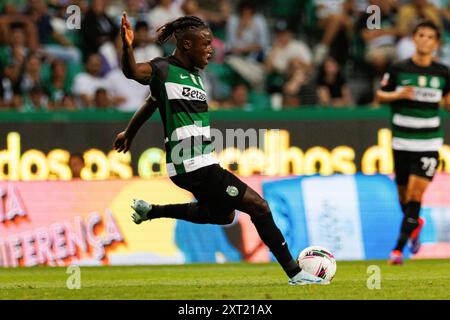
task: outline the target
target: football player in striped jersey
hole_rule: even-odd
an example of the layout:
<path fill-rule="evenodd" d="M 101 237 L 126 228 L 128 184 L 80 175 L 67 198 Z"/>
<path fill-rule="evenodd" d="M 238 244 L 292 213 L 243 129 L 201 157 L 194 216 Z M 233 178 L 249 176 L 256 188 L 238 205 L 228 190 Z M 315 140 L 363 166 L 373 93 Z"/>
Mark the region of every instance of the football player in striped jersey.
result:
<path fill-rule="evenodd" d="M 299 266 L 296 260 L 292 257 L 284 238 L 274 221 L 268 203 L 255 191 L 230 172 L 220 167 L 217 158 L 213 155 L 214 148 L 211 141 L 207 97 L 203 84 L 198 71 L 205 68 L 213 53 L 211 44 L 213 38 L 210 28 L 200 19 L 193 16 L 182 17 L 159 28 L 158 40 L 161 44 L 173 36 L 176 40 L 176 49 L 170 57 L 157 58 L 145 63 L 136 63 L 133 54 L 133 31 L 124 13 L 122 20 L 121 32 L 123 45 L 122 62 L 122 69 L 126 77 L 150 86 L 152 95 L 139 111 L 132 118 L 126 130 L 118 134 L 114 144 L 117 151 L 128 152 L 133 138 L 140 127 L 158 107 L 164 127 L 167 172 L 171 180 L 178 186 L 192 193 L 198 201 L 189 203 L 164 205 L 150 204 L 142 200 L 135 200 L 132 207 L 135 211 L 132 216 L 135 223 L 158 218 L 174 218 L 201 224 L 229 224 L 233 222 L 236 209 L 249 214 L 261 239 L 269 248 L 289 278 L 288 283 L 293 285 L 314 284 L 329 284 L 325 280 L 306 273 Z"/>
<path fill-rule="evenodd" d="M 420 247 L 419 235 L 425 221 L 420 217 L 421 204 L 424 193 L 434 176 L 439 164 L 439 150 L 443 144 L 443 129 L 439 112 L 441 101 L 445 102 L 446 107 L 450 110 L 450 75 L 448 67 L 435 61 L 434 54 L 440 44 L 440 31 L 434 23 L 429 21 L 423 21 L 416 26 L 413 32 L 413 39 L 416 46 L 415 54 L 409 59 L 393 64 L 382 80 L 381 87 L 377 92 L 377 100 L 383 103 L 389 103 L 392 111 L 391 122 L 393 137 L 392 144 L 394 160 L 395 176 L 401 206 L 404 215 L 398 240 L 389 260 L 391 264 L 403 264 L 403 249 L 409 241 L 412 254 L 417 253 Z"/>

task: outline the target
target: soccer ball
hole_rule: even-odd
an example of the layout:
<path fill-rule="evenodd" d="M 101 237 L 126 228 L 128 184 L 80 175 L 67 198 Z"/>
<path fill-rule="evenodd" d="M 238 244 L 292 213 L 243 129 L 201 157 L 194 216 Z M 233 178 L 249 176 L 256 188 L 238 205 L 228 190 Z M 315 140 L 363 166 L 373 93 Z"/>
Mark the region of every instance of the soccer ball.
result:
<path fill-rule="evenodd" d="M 304 249 L 299 255 L 297 260 L 299 265 L 304 271 L 321 278 L 325 280 L 331 281 L 335 275 L 337 266 L 334 257 L 330 251 L 322 247 L 318 246 L 311 246 Z"/>

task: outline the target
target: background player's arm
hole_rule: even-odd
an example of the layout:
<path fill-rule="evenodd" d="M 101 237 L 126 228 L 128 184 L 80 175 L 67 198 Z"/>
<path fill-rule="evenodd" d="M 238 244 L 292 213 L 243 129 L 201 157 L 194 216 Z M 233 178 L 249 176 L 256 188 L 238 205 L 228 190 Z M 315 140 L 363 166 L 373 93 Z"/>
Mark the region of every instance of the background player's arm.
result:
<path fill-rule="evenodd" d="M 136 63 L 134 56 L 132 45 L 133 44 L 134 34 L 130 22 L 127 20 L 126 13 L 123 13 L 121 23 L 121 36 L 123 45 L 122 56 L 122 70 L 124 74 L 127 78 L 132 79 L 142 84 L 147 84 L 152 74 L 152 69 L 150 63 Z"/>
<path fill-rule="evenodd" d="M 377 90 L 376 97 L 377 101 L 381 103 L 390 103 L 397 100 L 413 100 L 414 98 L 414 87 L 408 86 L 407 86 L 398 91 L 388 91 L 380 90 L 382 89 Z"/>
<path fill-rule="evenodd" d="M 116 138 L 113 146 L 118 152 L 122 152 L 126 153 L 130 149 L 132 141 L 140 128 L 153 114 L 157 107 L 156 103 L 150 95 L 144 103 L 133 116 L 128 125 L 126 129 L 118 134 Z"/>
<path fill-rule="evenodd" d="M 450 93 L 446 95 L 444 101 L 444 105 L 447 111 L 450 112 Z"/>

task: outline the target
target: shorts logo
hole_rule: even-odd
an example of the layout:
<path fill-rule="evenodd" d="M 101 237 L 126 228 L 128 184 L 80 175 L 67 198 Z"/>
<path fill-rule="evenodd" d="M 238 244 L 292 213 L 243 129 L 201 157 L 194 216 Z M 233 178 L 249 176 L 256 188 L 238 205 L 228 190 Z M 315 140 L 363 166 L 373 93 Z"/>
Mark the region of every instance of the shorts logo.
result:
<path fill-rule="evenodd" d="M 234 186 L 230 186 L 232 185 L 228 186 L 226 190 L 227 194 L 231 196 L 232 197 L 236 197 L 239 193 L 238 189 Z"/>

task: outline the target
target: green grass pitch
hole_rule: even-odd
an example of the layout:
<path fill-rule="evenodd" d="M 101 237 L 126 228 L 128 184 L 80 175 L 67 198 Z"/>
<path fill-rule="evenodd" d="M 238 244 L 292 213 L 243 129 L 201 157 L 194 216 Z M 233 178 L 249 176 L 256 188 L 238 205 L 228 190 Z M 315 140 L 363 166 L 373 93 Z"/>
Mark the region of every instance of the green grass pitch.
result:
<path fill-rule="evenodd" d="M 69 290 L 65 284 L 70 275 L 66 273 L 66 268 L 39 267 L 27 268 L 0 269 L 0 299 L 164 299 L 338 299 L 450 299 L 450 260 L 409 260 L 402 266 L 390 266 L 384 261 L 370 261 L 338 262 L 336 277 L 329 286 L 287 286 L 287 279 L 278 264 L 199 264 L 168 266 L 87 267 L 81 267 L 81 290 Z M 377 265 L 381 272 L 381 289 L 369 290 L 367 286 L 368 279 L 372 274 L 367 272 L 369 265 Z"/>

